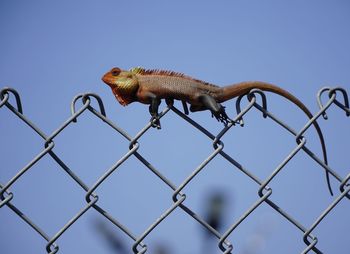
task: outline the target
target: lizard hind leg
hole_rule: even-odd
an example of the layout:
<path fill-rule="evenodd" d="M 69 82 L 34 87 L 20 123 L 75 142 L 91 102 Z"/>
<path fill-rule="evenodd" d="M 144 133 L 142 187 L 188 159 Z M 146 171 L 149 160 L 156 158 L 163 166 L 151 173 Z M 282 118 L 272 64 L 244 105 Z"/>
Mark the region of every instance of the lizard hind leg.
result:
<path fill-rule="evenodd" d="M 191 104 L 190 109 L 191 112 L 195 112 L 207 110 L 207 108 L 206 108 L 201 105 L 200 106 L 198 105 L 192 105 Z"/>
<path fill-rule="evenodd" d="M 223 123 L 226 125 L 231 121 L 228 117 L 225 111 L 225 107 L 223 106 L 215 100 L 212 96 L 205 94 L 201 95 L 199 97 L 200 102 L 203 104 L 204 108 L 210 110 L 212 114 L 212 116 L 216 118 L 219 121 Z"/>

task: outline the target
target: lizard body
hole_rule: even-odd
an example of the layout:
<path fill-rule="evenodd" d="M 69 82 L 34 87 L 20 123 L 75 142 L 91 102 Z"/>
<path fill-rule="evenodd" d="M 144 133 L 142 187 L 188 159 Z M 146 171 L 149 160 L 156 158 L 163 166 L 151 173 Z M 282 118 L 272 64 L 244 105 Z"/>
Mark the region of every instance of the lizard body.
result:
<path fill-rule="evenodd" d="M 180 73 L 170 71 L 156 70 L 147 70 L 137 67 L 128 71 L 117 68 L 113 68 L 102 77 L 102 80 L 111 87 L 112 91 L 119 103 L 125 106 L 133 102 L 139 102 L 150 105 L 149 110 L 152 118 L 157 118 L 158 114 L 158 109 L 161 99 L 172 100 L 176 99 L 182 101 L 184 105 L 189 102 L 191 112 L 206 110 L 210 110 L 212 114 L 217 120 L 226 124 L 231 121 L 226 114 L 224 106 L 221 103 L 241 95 L 248 94 L 251 89 L 258 89 L 271 92 L 282 96 L 296 105 L 311 119 L 313 116 L 306 106 L 297 98 L 287 91 L 275 85 L 259 81 L 243 82 L 224 87 L 220 87 L 200 80 L 195 79 Z M 321 143 L 325 165 L 328 164 L 325 144 L 322 132 L 317 122 L 315 120 L 313 124 L 318 134 Z M 327 181 L 330 192 L 332 194 L 330 185 L 328 172 L 326 170 Z M 159 120 L 155 120 L 156 127 L 160 128 Z M 185 111 L 188 111 L 186 106 Z"/>

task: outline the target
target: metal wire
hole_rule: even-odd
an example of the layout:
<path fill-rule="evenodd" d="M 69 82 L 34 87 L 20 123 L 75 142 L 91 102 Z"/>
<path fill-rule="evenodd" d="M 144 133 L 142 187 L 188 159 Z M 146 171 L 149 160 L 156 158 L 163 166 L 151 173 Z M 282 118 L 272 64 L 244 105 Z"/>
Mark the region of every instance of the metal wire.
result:
<path fill-rule="evenodd" d="M 142 241 L 161 223 L 178 208 L 199 223 L 218 239 L 218 248 L 224 253 L 234 253 L 234 245 L 228 241 L 228 238 L 237 227 L 245 220 L 259 207 L 264 203 L 269 206 L 302 232 L 302 239 L 307 247 L 300 253 L 323 253 L 317 246 L 318 240 L 312 233 L 320 223 L 337 205 L 344 198 L 350 198 L 350 173 L 344 178 L 338 175 L 336 171 L 327 165 L 306 146 L 306 138 L 301 135 L 321 116 L 327 119 L 326 111 L 331 105 L 335 105 L 341 110 L 345 111 L 346 116 L 350 116 L 349 99 L 345 89 L 338 87 L 334 88 L 324 87 L 317 93 L 317 100 L 320 110 L 304 126 L 299 132 L 294 130 L 284 122 L 267 110 L 267 100 L 265 94 L 259 90 L 252 90 L 248 95 L 249 104 L 242 109 L 241 102 L 242 97 L 238 98 L 236 103 L 237 115 L 218 135 L 212 133 L 173 106 L 171 102 L 160 114 L 159 119 L 171 111 L 189 123 L 213 142 L 213 151 L 178 187 L 168 179 L 138 152 L 139 146 L 139 139 L 153 126 L 151 121 L 133 137 L 110 120 L 106 115 L 102 100 L 98 95 L 92 93 L 80 94 L 74 97 L 71 106 L 71 116 L 48 136 L 42 130 L 23 114 L 21 100 L 17 91 L 11 88 L 5 88 L 0 91 L 0 108 L 9 110 L 19 118 L 44 140 L 44 148 L 26 165 L 21 169 L 6 184 L 0 184 L 0 209 L 9 208 L 23 220 L 38 234 L 47 241 L 46 252 L 51 254 L 59 252 L 59 248 L 56 242 L 74 223 L 89 210 L 93 209 L 102 215 L 134 241 L 132 248 L 133 253 L 147 253 L 147 245 Z M 76 214 L 54 235 L 50 236 L 32 220 L 13 204 L 14 195 L 9 188 L 26 172 L 45 156 L 50 156 L 85 192 L 86 205 Z M 100 197 L 94 191 L 124 163 L 132 156 L 136 158 L 169 188 L 173 191 L 172 199 L 173 203 L 165 212 L 140 235 L 137 235 L 97 204 Z M 250 179 L 259 187 L 257 200 L 222 234 L 211 226 L 200 216 L 184 203 L 186 196 L 183 190 L 206 166 L 213 159 L 220 155 Z M 77 120 L 86 111 L 90 111 L 93 115 L 105 123 L 129 142 L 129 150 L 90 187 L 85 183 L 54 153 L 55 139 L 65 128 Z M 329 205 L 309 227 L 305 226 L 270 199 L 272 190 L 268 185 L 283 169 L 301 150 L 320 165 L 320 169 L 324 169 L 340 182 L 339 188 L 340 192 Z M 253 108 L 261 111 L 264 117 L 272 120 L 288 131 L 296 140 L 296 146 L 290 153 L 272 172 L 266 179 L 262 180 L 255 175 L 224 151 L 224 144 L 221 138 L 232 128 L 237 124 L 244 125 L 243 116 Z M 321 97 L 328 92 L 328 102 L 322 102 Z M 98 104 L 97 109 L 90 105 L 92 100 L 96 100 Z M 262 106 L 257 103 L 256 94 L 262 98 Z M 9 102 L 10 96 L 14 96 L 15 106 Z M 82 106 L 77 109 L 76 102 L 82 100 Z M 338 100 L 337 96 L 342 96 L 342 102 Z"/>

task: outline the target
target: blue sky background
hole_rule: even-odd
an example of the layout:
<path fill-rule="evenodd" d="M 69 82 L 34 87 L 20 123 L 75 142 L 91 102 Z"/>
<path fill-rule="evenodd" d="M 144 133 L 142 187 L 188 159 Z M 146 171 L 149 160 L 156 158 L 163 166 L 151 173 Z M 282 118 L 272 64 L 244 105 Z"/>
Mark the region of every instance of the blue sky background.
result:
<path fill-rule="evenodd" d="M 133 136 L 149 121 L 148 107 L 140 104 L 133 104 L 125 108 L 119 105 L 108 87 L 102 83 L 101 76 L 113 66 L 129 69 L 136 66 L 174 70 L 219 85 L 249 80 L 260 80 L 277 84 L 294 94 L 309 107 L 312 112 L 317 112 L 316 93 L 323 86 L 342 86 L 350 92 L 349 68 L 350 64 L 350 3 L 346 0 L 324 1 L 273 1 L 115 1 L 38 1 L 1 0 L 0 5 L 0 87 L 13 87 L 20 93 L 25 114 L 48 135 L 61 125 L 70 115 L 70 104 L 74 96 L 83 92 L 95 92 L 102 98 L 109 118 Z M 43 229 L 51 237 L 85 205 L 84 192 L 48 155 L 10 187 L 15 196 L 12 202 Z M 172 203 L 170 190 L 133 157 L 124 164 L 95 191 L 100 197 L 99 204 L 137 235 L 141 235 Z M 68 127 L 56 137 L 54 151 L 89 187 L 128 150 L 128 142 L 86 111 L 77 123 Z M 211 141 L 170 111 L 162 120 L 162 130 L 151 129 L 141 138 L 139 152 L 167 177 L 178 186 L 212 151 Z M 260 178 L 265 179 L 296 145 L 294 139 L 272 121 L 264 120 L 255 109 L 246 116 L 244 128 L 235 127 L 224 137 L 225 151 Z M 334 200 L 327 191 L 323 170 L 301 151 L 270 184 L 273 189 L 272 200 L 307 227 L 311 225 L 325 208 Z M 185 204 L 201 215 L 208 196 L 216 191 L 224 192 L 227 201 L 224 231 L 233 223 L 258 199 L 258 186 L 222 158 L 216 157 L 184 190 L 187 196 Z M 302 240 L 302 233 L 267 205 L 262 205 L 229 236 L 236 253 L 299 253 L 306 247 Z M 43 141 L 6 109 L 0 108 L 1 156 L 0 183 L 4 184 L 43 149 Z M 151 253 L 156 253 L 157 248 L 164 245 L 174 253 L 201 253 L 203 246 L 203 236 L 200 225 L 178 208 L 145 239 Z M 110 246 L 96 226 L 106 222 L 107 229 L 124 241 L 129 253 L 133 242 L 112 226 L 95 211 L 90 210 L 59 238 L 60 253 L 112 253 Z M 0 253 L 45 253 L 45 241 L 8 208 L 0 208 Z M 329 121 L 319 120 L 327 143 L 330 165 L 343 178 L 349 173 L 348 145 L 350 141 L 349 120 L 341 110 L 334 106 L 329 111 Z M 325 253 L 344 253 L 349 250 L 348 235 L 350 207 L 348 200 L 343 200 L 319 226 L 314 233 L 319 239 L 318 247 Z M 295 106 L 277 96 L 268 94 L 268 108 L 298 131 L 308 120 Z M 219 133 L 223 126 L 211 118 L 209 111 L 190 115 L 214 134 Z M 321 151 L 316 132 L 311 128 L 306 134 L 308 145 L 319 156 Z M 226 102 L 227 110 L 230 116 L 235 115 L 233 102 Z M 213 242 L 211 253 L 220 253 Z M 337 183 L 333 179 L 332 183 L 337 196 Z"/>

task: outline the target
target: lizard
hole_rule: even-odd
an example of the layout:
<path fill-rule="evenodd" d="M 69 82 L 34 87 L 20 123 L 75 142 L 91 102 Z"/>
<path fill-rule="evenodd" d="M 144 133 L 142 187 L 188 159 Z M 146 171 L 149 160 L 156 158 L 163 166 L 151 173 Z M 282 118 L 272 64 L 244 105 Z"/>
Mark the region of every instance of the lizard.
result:
<path fill-rule="evenodd" d="M 269 83 L 258 81 L 246 81 L 222 87 L 196 79 L 178 72 L 154 69 L 150 70 L 139 67 L 133 68 L 129 70 L 123 70 L 116 66 L 102 76 L 102 81 L 110 87 L 117 100 L 121 105 L 125 106 L 133 102 L 139 102 L 145 104 L 149 104 L 149 111 L 151 115 L 152 126 L 160 129 L 160 123 L 158 118 L 158 110 L 162 99 L 169 101 L 177 100 L 182 101 L 186 115 L 188 114 L 187 103 L 190 104 L 190 111 L 193 112 L 206 110 L 210 110 L 213 117 L 226 125 L 231 121 L 225 112 L 225 108 L 221 103 L 239 96 L 247 94 L 253 89 L 259 89 L 277 94 L 287 99 L 293 103 L 298 107 L 311 119 L 313 116 L 309 109 L 296 97 L 287 91 L 278 86 Z M 325 141 L 320 127 L 316 121 L 312 122 L 318 134 L 322 148 L 324 163 L 328 165 Z M 326 169 L 326 177 L 329 191 L 332 196 L 333 194 L 330 183 L 329 173 Z"/>

